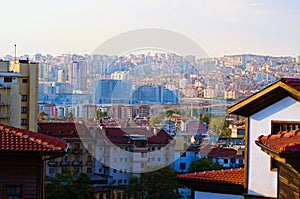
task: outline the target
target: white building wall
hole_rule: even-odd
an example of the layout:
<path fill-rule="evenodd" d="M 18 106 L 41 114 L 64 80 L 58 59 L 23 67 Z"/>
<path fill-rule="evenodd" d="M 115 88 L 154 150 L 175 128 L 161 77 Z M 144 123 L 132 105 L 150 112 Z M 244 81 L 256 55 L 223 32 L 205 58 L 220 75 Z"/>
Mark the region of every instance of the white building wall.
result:
<path fill-rule="evenodd" d="M 248 155 L 250 165 L 248 167 L 249 176 L 248 177 L 248 193 L 251 194 L 273 197 L 277 197 L 277 172 L 270 171 L 270 156 L 263 152 L 262 153 L 261 149 L 254 143 L 258 136 L 263 135 L 267 135 L 271 133 L 271 120 L 296 121 L 300 121 L 300 103 L 293 99 L 288 97 L 260 111 L 253 115 L 249 119 L 249 148 Z"/>

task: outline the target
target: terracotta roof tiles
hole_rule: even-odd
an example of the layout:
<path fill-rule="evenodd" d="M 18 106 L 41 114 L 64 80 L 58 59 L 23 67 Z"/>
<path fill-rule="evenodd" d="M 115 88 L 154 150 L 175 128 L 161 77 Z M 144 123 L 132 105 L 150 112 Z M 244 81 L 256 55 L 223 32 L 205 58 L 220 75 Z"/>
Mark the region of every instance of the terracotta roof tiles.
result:
<path fill-rule="evenodd" d="M 206 155 L 209 157 L 213 157 L 214 159 L 214 157 L 223 158 L 232 158 L 236 156 L 237 154 L 237 150 L 230 148 L 226 148 L 214 147 L 216 148 L 212 148 L 210 152 Z"/>
<path fill-rule="evenodd" d="M 49 135 L 54 137 L 61 138 L 89 138 L 90 136 L 88 129 L 85 125 L 80 123 L 66 122 L 47 122 L 43 123 L 38 123 L 40 133 Z"/>
<path fill-rule="evenodd" d="M 197 181 L 202 182 L 216 182 L 223 183 L 236 184 L 240 184 L 242 185 L 244 181 L 244 169 L 242 168 L 236 168 L 238 169 L 218 170 L 212 171 L 198 172 L 192 173 L 180 174 L 179 173 L 178 178 L 184 179 L 188 179 Z"/>
<path fill-rule="evenodd" d="M 62 140 L 56 138 L 30 131 L 9 126 L 1 124 L 0 125 L 0 152 L 13 152 L 17 151 L 28 152 L 63 152 L 66 146 L 66 142 Z"/>
<path fill-rule="evenodd" d="M 300 152 L 300 130 L 293 130 L 289 131 L 281 131 L 276 134 L 272 134 L 264 136 L 262 135 L 258 137 L 258 141 L 264 145 L 279 152 Z"/>

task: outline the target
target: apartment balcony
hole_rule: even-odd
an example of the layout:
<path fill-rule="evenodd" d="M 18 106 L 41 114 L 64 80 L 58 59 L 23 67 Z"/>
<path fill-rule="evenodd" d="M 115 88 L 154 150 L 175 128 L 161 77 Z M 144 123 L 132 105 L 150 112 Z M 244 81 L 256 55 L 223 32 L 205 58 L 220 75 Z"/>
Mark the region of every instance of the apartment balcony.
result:
<path fill-rule="evenodd" d="M 148 147 L 133 147 L 129 150 L 132 152 L 148 152 Z"/>
<path fill-rule="evenodd" d="M 0 104 L 0 106 L 9 106 L 11 104 L 9 102 L 5 102 L 1 101 Z"/>
<path fill-rule="evenodd" d="M 87 161 L 86 164 L 88 166 L 93 166 L 93 161 Z"/>
<path fill-rule="evenodd" d="M 4 113 L 0 113 L 0 119 L 5 119 L 10 118 L 10 114 Z"/>
<path fill-rule="evenodd" d="M 73 151 L 73 154 L 82 154 L 83 152 L 83 150 L 81 149 L 73 149 L 72 153 Z"/>
<path fill-rule="evenodd" d="M 70 165 L 70 161 L 62 161 L 61 160 L 60 165 L 64 167 L 65 166 L 69 166 Z"/>
<path fill-rule="evenodd" d="M 53 167 L 57 166 L 58 164 L 58 162 L 50 161 L 48 162 L 48 166 Z"/>
<path fill-rule="evenodd" d="M 1 83 L 0 86 L 0 88 L 11 88 L 11 83 Z"/>
<path fill-rule="evenodd" d="M 75 166 L 82 166 L 82 161 L 73 161 L 72 165 Z"/>
<path fill-rule="evenodd" d="M 106 157 L 109 157 L 109 152 L 108 151 L 104 151 L 104 154 L 102 154 Z"/>

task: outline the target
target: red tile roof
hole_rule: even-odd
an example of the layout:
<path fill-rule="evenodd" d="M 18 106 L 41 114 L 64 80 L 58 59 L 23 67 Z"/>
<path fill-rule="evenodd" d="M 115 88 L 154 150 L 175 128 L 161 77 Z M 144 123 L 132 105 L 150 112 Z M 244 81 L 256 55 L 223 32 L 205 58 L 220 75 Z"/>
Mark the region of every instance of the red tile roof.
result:
<path fill-rule="evenodd" d="M 80 123 L 64 122 L 47 122 L 43 123 L 38 123 L 40 133 L 49 135 L 54 137 L 61 138 L 89 138 L 90 136 L 88 129 L 85 125 Z"/>
<path fill-rule="evenodd" d="M 300 130 L 292 130 L 290 131 L 280 131 L 280 132 L 276 134 L 263 136 L 264 135 L 262 135 L 258 137 L 258 141 L 264 145 L 279 152 L 300 152 Z"/>
<path fill-rule="evenodd" d="M 281 78 L 280 82 L 281 81 L 291 86 L 300 91 L 300 79 L 296 78 Z"/>
<path fill-rule="evenodd" d="M 63 152 L 66 146 L 66 142 L 62 140 L 49 136 L 34 132 L 5 125 L 1 124 L 0 125 L 0 152 L 56 152 Z"/>
<path fill-rule="evenodd" d="M 199 146 L 195 146 L 191 145 L 187 147 L 189 148 L 186 149 L 186 151 L 193 152 L 199 152 L 201 147 Z"/>
<path fill-rule="evenodd" d="M 170 140 L 174 139 L 167 133 L 162 130 L 160 130 L 155 136 L 152 132 L 145 129 L 133 128 L 107 128 L 105 129 L 107 138 L 113 143 L 116 144 L 127 144 L 127 140 L 124 137 L 124 135 L 129 134 L 133 134 L 142 135 L 146 136 L 148 140 L 148 144 L 168 144 Z"/>
<path fill-rule="evenodd" d="M 201 182 L 215 182 L 222 183 L 237 184 L 241 184 L 241 186 L 244 182 L 244 169 L 242 168 L 239 168 L 235 169 L 221 170 L 211 171 L 199 172 L 183 174 L 180 174 L 179 173 L 178 178 L 182 179 L 186 179 L 195 180 Z"/>
<path fill-rule="evenodd" d="M 211 150 L 207 155 L 208 157 L 217 158 L 215 157 L 222 158 L 232 158 L 236 156 L 237 154 L 237 150 L 229 148 L 225 148 L 215 147 L 216 148 L 212 148 Z"/>

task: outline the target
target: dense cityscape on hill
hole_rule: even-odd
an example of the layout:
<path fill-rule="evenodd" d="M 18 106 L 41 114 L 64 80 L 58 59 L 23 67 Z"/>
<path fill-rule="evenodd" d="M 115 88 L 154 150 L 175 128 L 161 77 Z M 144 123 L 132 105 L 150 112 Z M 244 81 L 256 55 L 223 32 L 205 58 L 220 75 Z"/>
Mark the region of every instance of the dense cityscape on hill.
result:
<path fill-rule="evenodd" d="M 11 150 L 32 151 L 45 150 L 46 158 L 45 165 L 37 168 L 45 171 L 46 179 L 39 182 L 48 184 L 46 191 L 46 198 L 59 198 L 59 184 L 54 184 L 55 180 L 64 181 L 68 178 L 75 180 L 79 175 L 85 174 L 88 181 L 79 183 L 88 184 L 88 198 L 93 196 L 98 198 L 131 197 L 141 194 L 132 180 L 143 180 L 148 172 L 158 172 L 168 165 L 172 169 L 166 172 L 170 175 L 225 169 L 232 169 L 232 175 L 238 175 L 239 181 L 236 185 L 240 191 L 243 168 L 245 164 L 245 139 L 246 123 L 245 118 L 227 114 L 228 108 L 275 82 L 282 81 L 286 78 L 298 78 L 300 68 L 299 57 L 276 57 L 247 54 L 197 59 L 193 56 L 180 56 L 173 53 L 148 53 L 144 54 L 131 54 L 127 56 L 88 55 L 64 54 L 59 56 L 43 55 L 38 53 L 31 57 L 27 55 L 18 57 L 6 56 L 0 61 L 1 113 L 0 121 L 4 126 L 0 127 L 10 133 L 35 142 L 26 144 L 23 148 L 3 145 Z M 180 186 L 174 185 L 179 192 L 170 191 L 170 198 L 189 198 L 195 194 L 194 186 L 189 179 L 189 174 L 178 175 Z M 39 148 L 33 144 L 38 143 L 49 148 Z M 17 185 L 10 189 L 20 190 Z"/>

